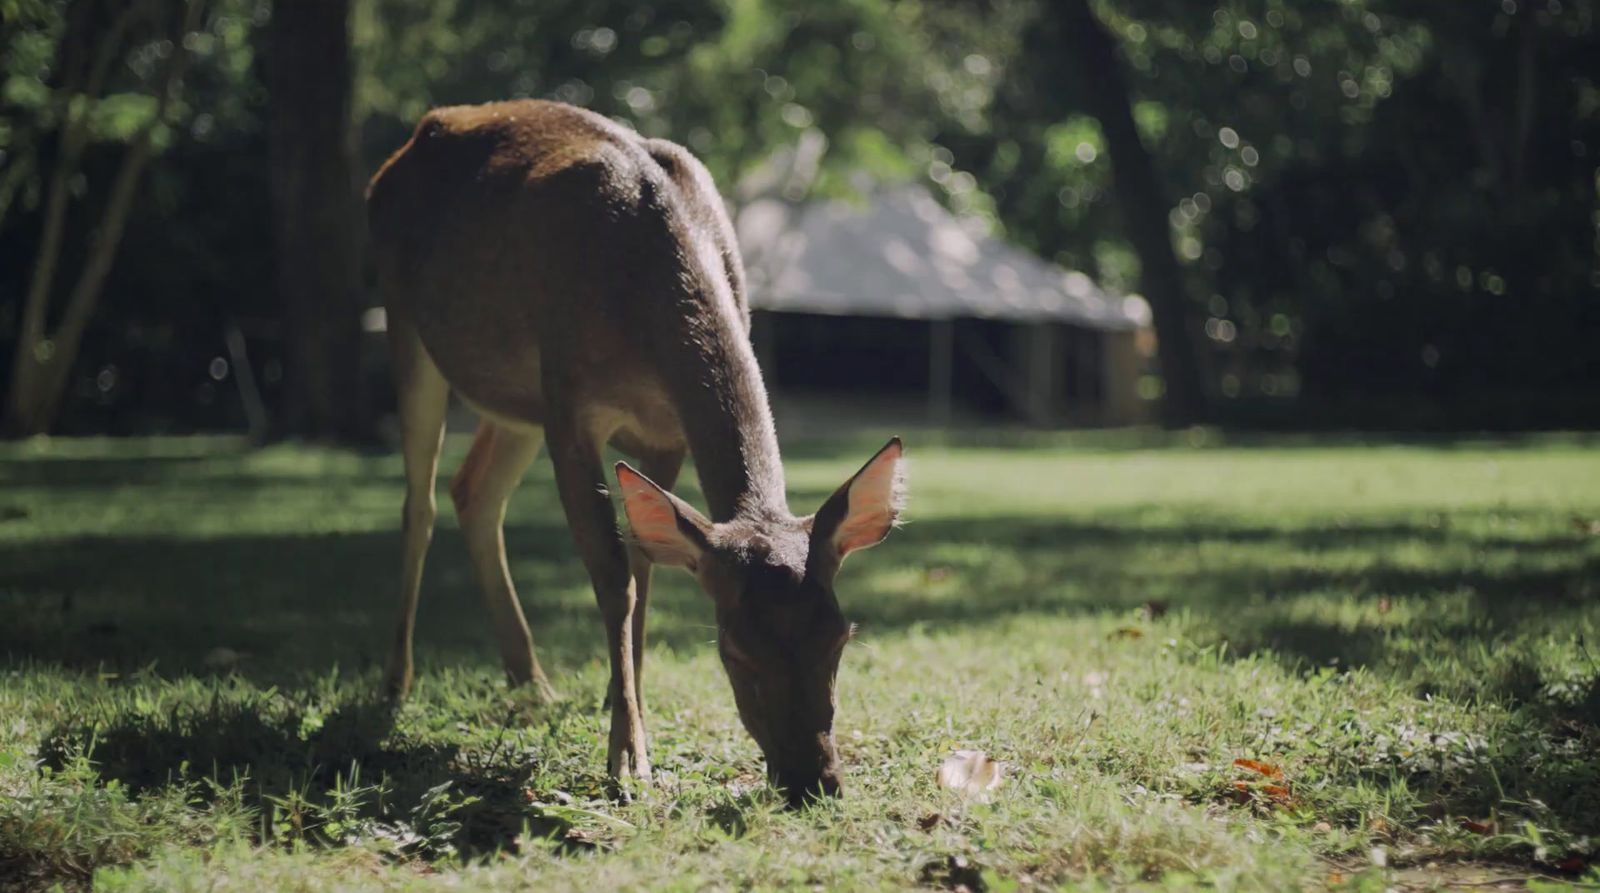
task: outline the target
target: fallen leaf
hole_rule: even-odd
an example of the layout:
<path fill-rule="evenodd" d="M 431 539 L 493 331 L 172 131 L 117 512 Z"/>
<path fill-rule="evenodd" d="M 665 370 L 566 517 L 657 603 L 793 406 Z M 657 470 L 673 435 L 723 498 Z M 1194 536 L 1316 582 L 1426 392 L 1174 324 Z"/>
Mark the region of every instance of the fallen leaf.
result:
<path fill-rule="evenodd" d="M 1314 825 L 1312 830 L 1319 833 L 1328 833 L 1332 831 L 1332 825 L 1326 821 L 1319 821 Z"/>
<path fill-rule="evenodd" d="M 1233 766 L 1253 771 L 1272 779 L 1281 779 L 1283 775 L 1281 769 L 1274 765 L 1251 759 L 1240 758 L 1233 761 Z"/>
<path fill-rule="evenodd" d="M 1283 777 L 1282 770 L 1276 765 L 1252 759 L 1238 758 L 1233 761 L 1232 766 L 1254 773 L 1256 777 L 1232 782 L 1230 794 L 1235 802 L 1243 805 L 1253 801 L 1263 801 L 1275 805 L 1286 804 L 1292 800 L 1292 794 Z"/>
<path fill-rule="evenodd" d="M 1232 783 L 1234 801 L 1242 805 L 1254 799 L 1260 799 L 1275 804 L 1281 804 L 1288 803 L 1292 798 L 1290 790 L 1283 785 L 1254 783 L 1247 781 L 1236 781 Z"/>
<path fill-rule="evenodd" d="M 1460 827 L 1472 833 L 1482 835 L 1488 835 L 1493 833 L 1493 828 L 1492 824 L 1478 822 L 1467 819 L 1460 819 Z"/>
<path fill-rule="evenodd" d="M 1005 764 L 991 759 L 982 750 L 958 750 L 944 760 L 937 773 L 938 785 L 985 803 L 1003 781 Z"/>
<path fill-rule="evenodd" d="M 1124 627 L 1116 630 L 1107 636 L 1109 640 L 1135 640 L 1144 637 L 1144 631 L 1134 627 Z"/>

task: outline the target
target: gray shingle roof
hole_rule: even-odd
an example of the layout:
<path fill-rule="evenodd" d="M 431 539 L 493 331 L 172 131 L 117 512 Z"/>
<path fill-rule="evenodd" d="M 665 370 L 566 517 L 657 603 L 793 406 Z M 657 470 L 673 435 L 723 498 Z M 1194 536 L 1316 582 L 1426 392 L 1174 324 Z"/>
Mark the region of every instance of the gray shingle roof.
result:
<path fill-rule="evenodd" d="M 750 301 L 756 309 L 825 314 L 934 319 L 974 318 L 1066 322 L 1102 330 L 1121 330 L 1149 324 L 1149 307 L 1141 297 L 1110 295 L 1083 273 L 1066 270 L 984 233 L 979 223 L 954 216 L 921 187 L 901 186 L 872 191 L 863 204 L 840 201 L 812 201 L 801 205 L 763 197 L 741 208 L 736 225 L 750 280 Z"/>

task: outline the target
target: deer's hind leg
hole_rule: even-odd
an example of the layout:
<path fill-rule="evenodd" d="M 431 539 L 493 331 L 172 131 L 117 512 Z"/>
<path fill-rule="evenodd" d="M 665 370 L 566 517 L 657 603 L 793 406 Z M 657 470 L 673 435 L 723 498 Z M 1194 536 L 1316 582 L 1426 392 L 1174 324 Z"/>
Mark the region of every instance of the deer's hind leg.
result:
<path fill-rule="evenodd" d="M 443 376 L 423 346 L 412 324 L 391 312 L 389 336 L 397 393 L 406 484 L 406 494 L 402 516 L 403 546 L 400 613 L 386 669 L 385 687 L 390 697 L 403 697 L 409 692 L 413 679 L 413 639 L 426 553 L 431 542 L 436 511 L 435 478 L 450 390 Z"/>
<path fill-rule="evenodd" d="M 490 613 L 493 631 L 509 681 L 514 685 L 531 684 L 544 701 L 553 701 L 556 696 L 537 659 L 532 637 L 511 579 L 506 556 L 503 525 L 509 497 L 538 453 L 543 441 L 542 428 L 505 426 L 486 418 L 481 423 L 467 458 L 452 481 L 450 491 L 464 535 L 475 573 Z"/>

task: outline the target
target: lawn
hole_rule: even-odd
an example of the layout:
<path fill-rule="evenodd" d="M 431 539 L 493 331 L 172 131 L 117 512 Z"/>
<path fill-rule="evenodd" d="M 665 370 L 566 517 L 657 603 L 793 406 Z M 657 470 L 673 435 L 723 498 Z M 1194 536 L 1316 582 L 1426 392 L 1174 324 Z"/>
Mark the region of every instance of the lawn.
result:
<path fill-rule="evenodd" d="M 712 644 L 711 607 L 682 573 L 658 574 L 645 676 L 656 786 L 629 803 L 606 797 L 603 631 L 541 460 L 514 501 L 507 529 L 512 570 L 561 702 L 550 709 L 505 686 L 454 519 L 443 510 L 423 592 L 416 694 L 396 712 L 374 699 L 397 596 L 401 480 L 396 457 L 289 447 L 252 451 L 221 440 L 49 441 L 0 449 L 0 888 L 143 890 L 952 888 L 1371 889 L 1508 878 L 1600 879 L 1600 686 L 1600 440 L 1574 436 L 1475 441 L 1246 440 L 1210 435 L 1049 435 L 993 445 L 912 440 L 910 521 L 879 548 L 851 559 L 840 576 L 840 603 L 861 629 L 840 670 L 839 735 L 847 797 L 793 814 L 762 783 L 759 752 L 740 727 Z M 792 504 L 809 511 L 872 451 L 871 438 L 788 450 Z M 967 747 L 1006 762 L 1006 779 L 989 803 L 963 799 L 933 781 L 942 758 Z M 447 473 L 466 446 L 451 440 Z"/>

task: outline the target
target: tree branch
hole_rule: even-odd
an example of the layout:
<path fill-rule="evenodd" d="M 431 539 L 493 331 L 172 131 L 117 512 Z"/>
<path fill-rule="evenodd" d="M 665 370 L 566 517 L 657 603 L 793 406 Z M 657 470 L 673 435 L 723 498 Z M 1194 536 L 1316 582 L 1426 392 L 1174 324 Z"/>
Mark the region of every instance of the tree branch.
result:
<path fill-rule="evenodd" d="M 164 124 L 177 86 L 190 58 L 183 39 L 198 27 L 206 0 L 190 0 L 155 90 L 156 108 L 132 138 L 114 181 L 84 266 L 69 296 L 55 336 L 56 351 L 45 359 L 36 354 L 45 336 L 45 318 L 56 267 L 59 262 L 67 201 L 67 183 L 87 139 L 86 110 L 65 120 L 61 156 L 52 177 L 42 240 L 24 309 L 22 325 L 13 364 L 14 373 L 5 423 L 9 433 L 27 434 L 45 430 L 51 424 L 85 330 L 104 287 L 134 199 L 141 174 L 152 153 L 156 128 Z M 112 34 L 103 42 L 85 87 L 100 90 L 116 46 L 132 20 L 127 8 L 114 24 Z"/>
<path fill-rule="evenodd" d="M 150 157 L 156 128 L 165 124 L 168 110 L 177 85 L 186 69 L 189 56 L 182 39 L 198 27 L 205 0 L 189 0 L 186 13 L 158 87 L 156 109 L 134 137 L 120 167 L 88 259 L 68 301 L 57 339 L 75 343 L 85 327 L 99 296 L 121 238 L 143 168 Z"/>

